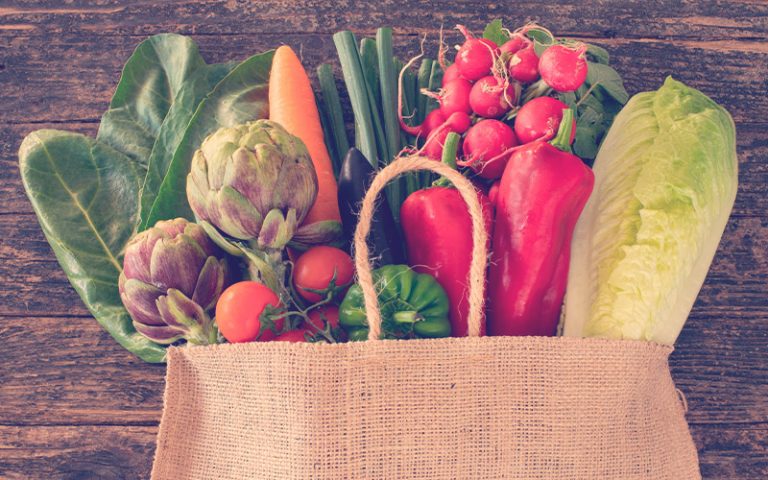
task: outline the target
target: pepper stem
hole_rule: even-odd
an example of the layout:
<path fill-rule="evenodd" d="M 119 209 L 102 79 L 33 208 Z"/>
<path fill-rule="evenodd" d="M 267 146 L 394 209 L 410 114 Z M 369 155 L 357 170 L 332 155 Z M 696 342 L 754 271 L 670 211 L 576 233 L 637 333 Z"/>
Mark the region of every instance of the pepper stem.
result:
<path fill-rule="evenodd" d="M 441 162 L 455 170 L 457 167 L 456 159 L 460 137 L 456 132 L 449 132 L 443 146 Z M 433 182 L 433 186 L 452 186 L 451 182 L 442 176 L 441 178 Z"/>
<path fill-rule="evenodd" d="M 392 318 L 396 323 L 405 324 L 411 324 L 416 323 L 423 320 L 423 317 L 416 311 L 400 311 L 393 313 Z"/>
<path fill-rule="evenodd" d="M 569 108 L 563 110 L 563 114 L 557 134 L 553 140 L 550 143 L 557 148 L 566 152 L 571 153 L 570 141 L 574 119 L 573 110 Z"/>

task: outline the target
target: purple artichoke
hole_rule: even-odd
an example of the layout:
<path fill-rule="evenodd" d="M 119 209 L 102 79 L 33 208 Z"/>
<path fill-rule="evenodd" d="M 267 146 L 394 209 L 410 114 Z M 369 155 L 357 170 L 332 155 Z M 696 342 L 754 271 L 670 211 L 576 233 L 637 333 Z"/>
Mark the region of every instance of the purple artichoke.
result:
<path fill-rule="evenodd" d="M 187 179 L 187 195 L 189 203 L 198 221 L 209 223 L 228 236 L 244 241 L 259 249 L 281 249 L 292 239 L 316 199 L 317 191 L 317 176 L 306 148 L 300 139 L 290 134 L 280 125 L 268 120 L 259 120 L 236 126 L 221 128 L 206 138 L 193 157 L 191 169 Z"/>
<path fill-rule="evenodd" d="M 169 344 L 183 339 L 196 344 L 216 343 L 217 331 L 209 313 L 213 310 L 222 291 L 227 286 L 228 268 L 223 253 L 208 237 L 201 227 L 182 218 L 160 221 L 153 227 L 136 235 L 127 245 L 123 263 L 123 270 L 119 278 L 119 291 L 122 301 L 132 318 L 137 331 L 151 340 L 161 344 Z"/>

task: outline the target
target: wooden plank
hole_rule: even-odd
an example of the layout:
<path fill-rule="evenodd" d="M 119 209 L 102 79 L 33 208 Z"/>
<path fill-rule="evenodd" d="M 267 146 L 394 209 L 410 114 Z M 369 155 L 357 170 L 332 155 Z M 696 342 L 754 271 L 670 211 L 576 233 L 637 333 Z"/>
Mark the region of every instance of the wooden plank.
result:
<path fill-rule="evenodd" d="M 50 480 L 94 479 L 107 480 L 132 480 L 149 478 L 154 451 L 157 427 L 101 426 L 74 427 L 70 426 L 25 428 L 0 426 L 0 478 L 11 480 L 45 479 Z"/>
<path fill-rule="evenodd" d="M 702 475 L 703 479 L 722 480 L 752 480 L 768 478 L 768 427 L 766 423 L 750 425 L 718 425 L 692 426 L 691 431 L 698 448 Z"/>
<path fill-rule="evenodd" d="M 117 83 L 122 66 L 139 41 L 149 34 L 163 31 L 159 30 L 136 36 L 121 36 L 102 31 L 83 34 L 64 33 L 42 38 L 35 32 L 16 33 L 9 41 L 10 46 L 0 50 L 0 58 L 4 58 L 2 74 L 6 103 L 2 123 L 30 123 L 97 120 L 103 112 Z M 737 122 L 761 121 L 758 112 L 768 111 L 768 98 L 763 94 L 768 73 L 768 48 L 763 42 L 686 42 L 675 44 L 670 42 L 620 39 L 599 40 L 593 41 L 611 50 L 614 65 L 625 79 L 630 92 L 657 89 L 668 73 L 705 92 L 730 110 Z M 244 52 L 257 53 L 285 43 L 300 50 L 306 65 L 313 67 L 323 61 L 336 61 L 334 48 L 330 34 L 271 34 L 249 35 L 240 33 L 225 36 L 226 42 L 219 36 L 194 36 L 208 61 L 219 61 L 245 58 Z M 395 37 L 396 53 L 404 59 L 418 52 L 419 37 L 399 35 Z M 433 30 L 431 49 L 436 50 L 437 31 Z"/>
<path fill-rule="evenodd" d="M 0 350 L 0 425 L 66 425 L 99 424 L 154 425 L 159 422 L 163 396 L 165 365 L 146 364 L 119 346 L 91 317 L 59 318 L 22 318 L 6 317 L 0 319 L 0 343 L 14 347 Z"/>
<path fill-rule="evenodd" d="M 685 396 L 689 407 L 688 421 L 696 424 L 765 422 L 768 409 L 768 365 L 764 362 L 768 355 L 768 333 L 765 329 L 765 319 L 768 315 L 765 308 L 743 308 L 729 305 L 716 308 L 697 307 L 693 311 L 676 345 L 670 360 L 673 378 Z"/>
<path fill-rule="evenodd" d="M 96 426 L 83 426 L 6 427 L 0 426 L 0 477 L 10 480 L 37 478 L 51 480 L 100 478 L 106 480 L 148 478 L 155 446 L 156 427 Z M 768 453 L 765 447 L 768 436 L 768 426 L 759 424 L 750 426 L 736 425 L 711 425 L 692 428 L 692 434 L 698 446 L 702 474 L 704 479 L 750 479 L 765 478 L 768 474 Z"/>
<path fill-rule="evenodd" d="M 0 12 L 0 23 L 9 31 L 40 31 L 54 33 L 108 31 L 121 35 L 139 34 L 150 28 L 156 30 L 177 30 L 209 35 L 228 35 L 234 31 L 252 34 L 275 33 L 281 34 L 299 31 L 332 32 L 352 26 L 369 29 L 381 25 L 395 25 L 406 31 L 420 32 L 425 28 L 424 15 L 413 13 L 429 13 L 430 23 L 451 28 L 458 22 L 479 29 L 492 18 L 503 18 L 508 27 L 514 28 L 532 20 L 540 21 L 553 30 L 570 35 L 588 34 L 609 37 L 642 38 L 750 39 L 763 38 L 768 31 L 766 3 L 752 1 L 702 2 L 693 1 L 671 2 L 632 0 L 619 2 L 601 1 L 590 6 L 578 0 L 565 0 L 557 2 L 515 1 L 486 2 L 481 9 L 477 3 L 458 0 L 441 1 L 439 9 L 427 10 L 417 2 L 386 0 L 375 2 L 319 2 L 310 0 L 269 2 L 268 7 L 260 2 L 231 2 L 223 0 L 203 2 L 158 0 L 128 3 L 94 1 L 72 1 L 63 6 L 56 0 L 35 1 L 31 6 L 27 0 L 6 1 Z"/>

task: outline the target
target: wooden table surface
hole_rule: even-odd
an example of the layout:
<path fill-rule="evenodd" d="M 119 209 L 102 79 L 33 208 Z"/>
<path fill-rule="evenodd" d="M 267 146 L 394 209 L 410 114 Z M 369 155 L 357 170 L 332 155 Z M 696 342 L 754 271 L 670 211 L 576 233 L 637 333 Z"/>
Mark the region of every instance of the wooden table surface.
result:
<path fill-rule="evenodd" d="M 436 42 L 436 28 L 462 23 L 477 31 L 492 18 L 503 17 L 508 26 L 535 19 L 560 35 L 582 38 L 606 47 L 631 93 L 658 88 L 667 74 L 702 90 L 729 109 L 737 123 L 741 186 L 734 211 L 713 266 L 671 360 L 674 379 L 687 396 L 691 429 L 697 445 L 705 479 L 768 479 L 768 235 L 768 4 L 764 1 L 610 1 L 424 2 L 394 0 L 326 2 L 322 0 L 253 2 L 238 0 L 200 2 L 157 0 L 122 2 L 103 0 L 5 0 L 0 3 L 0 404 L 0 478 L 38 479 L 147 478 L 153 455 L 164 386 L 164 367 L 144 364 L 122 349 L 93 321 L 63 274 L 41 232 L 21 184 L 17 166 L 17 150 L 24 135 L 38 128 L 58 128 L 94 134 L 128 56 L 139 41 L 152 34 L 169 31 L 192 35 L 208 61 L 237 59 L 286 43 L 301 49 L 306 66 L 336 59 L 331 34 L 346 27 L 370 36 L 378 25 L 396 26 L 396 49 L 403 55 L 417 51 L 419 35 L 426 33 Z"/>

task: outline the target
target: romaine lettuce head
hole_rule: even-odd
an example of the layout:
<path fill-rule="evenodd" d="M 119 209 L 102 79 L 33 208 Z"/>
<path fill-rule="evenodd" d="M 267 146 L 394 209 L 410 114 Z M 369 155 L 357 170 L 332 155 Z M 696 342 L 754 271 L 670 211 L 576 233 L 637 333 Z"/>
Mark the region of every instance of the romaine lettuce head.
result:
<path fill-rule="evenodd" d="M 737 162 L 734 124 L 728 112 L 702 93 L 668 77 L 659 91 L 640 93 L 631 99 L 615 119 L 594 162 L 595 188 L 575 229 L 565 307 L 564 334 L 568 336 L 604 337 L 645 340 L 672 345 L 679 334 L 702 285 L 729 217 L 737 192 Z"/>

